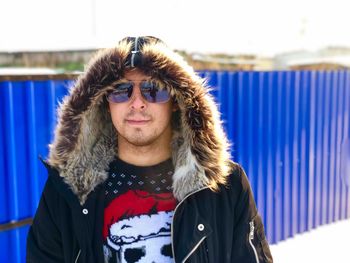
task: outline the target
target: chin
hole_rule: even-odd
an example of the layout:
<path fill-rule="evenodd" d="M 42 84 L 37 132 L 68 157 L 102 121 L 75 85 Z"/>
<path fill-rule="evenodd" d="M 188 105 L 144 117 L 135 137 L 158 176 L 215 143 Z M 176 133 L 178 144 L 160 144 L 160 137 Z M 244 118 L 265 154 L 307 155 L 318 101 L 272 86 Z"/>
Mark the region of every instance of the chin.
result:
<path fill-rule="evenodd" d="M 129 143 L 136 146 L 145 146 L 153 144 L 156 141 L 157 137 L 154 137 L 146 136 L 143 134 L 139 134 L 136 136 L 132 136 L 124 137 L 128 142 Z"/>
<path fill-rule="evenodd" d="M 135 146 L 140 147 L 148 146 L 149 145 L 153 145 L 151 144 L 155 141 L 153 140 L 154 141 L 150 140 L 130 140 L 129 143 Z"/>

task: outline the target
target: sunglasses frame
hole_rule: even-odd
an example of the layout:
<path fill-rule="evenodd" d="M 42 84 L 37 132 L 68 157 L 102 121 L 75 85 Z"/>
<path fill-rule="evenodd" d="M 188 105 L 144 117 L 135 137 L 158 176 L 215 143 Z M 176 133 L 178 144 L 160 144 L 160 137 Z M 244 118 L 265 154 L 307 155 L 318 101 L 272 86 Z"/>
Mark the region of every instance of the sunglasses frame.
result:
<path fill-rule="evenodd" d="M 171 96 L 169 92 L 163 83 L 157 80 L 153 79 L 137 81 L 133 81 L 125 79 L 123 79 L 111 84 L 114 88 L 114 90 L 110 91 L 106 96 L 107 101 L 111 102 L 112 103 L 123 103 L 127 102 L 133 97 L 135 85 L 139 83 L 139 87 L 142 98 L 149 103 L 160 103 L 158 104 L 167 103 L 171 98 Z M 143 89 L 148 89 L 143 86 L 144 83 L 152 83 L 154 87 L 155 86 L 157 87 L 157 91 L 160 90 L 164 90 L 168 93 L 168 98 L 164 101 L 150 101 L 144 93 Z M 124 101 L 117 102 L 110 99 L 110 95 L 114 92 L 118 90 L 118 86 L 120 86 L 124 84 L 131 84 L 131 95 Z M 128 87 L 128 92 L 130 92 Z"/>

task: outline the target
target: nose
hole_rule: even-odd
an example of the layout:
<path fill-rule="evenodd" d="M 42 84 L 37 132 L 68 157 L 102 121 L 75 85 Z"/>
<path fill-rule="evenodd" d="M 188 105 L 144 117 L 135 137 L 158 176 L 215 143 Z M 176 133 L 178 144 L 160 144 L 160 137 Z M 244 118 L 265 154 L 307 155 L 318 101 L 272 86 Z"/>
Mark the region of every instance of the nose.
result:
<path fill-rule="evenodd" d="M 145 107 L 146 109 L 146 102 L 141 93 L 140 88 L 138 84 L 136 85 L 135 83 L 135 85 L 133 88 L 132 95 L 130 99 L 130 104 L 132 108 L 138 110 L 143 110 Z"/>

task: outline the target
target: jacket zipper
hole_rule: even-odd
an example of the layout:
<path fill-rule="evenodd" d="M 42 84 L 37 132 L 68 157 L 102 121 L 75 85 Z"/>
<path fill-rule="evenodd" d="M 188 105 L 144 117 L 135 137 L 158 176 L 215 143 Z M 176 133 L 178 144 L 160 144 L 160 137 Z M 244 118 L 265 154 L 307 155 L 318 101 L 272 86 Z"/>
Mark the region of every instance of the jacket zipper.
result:
<path fill-rule="evenodd" d="M 136 37 L 135 40 L 135 47 L 133 51 L 131 51 L 132 55 L 131 60 L 131 67 L 134 67 L 134 61 L 135 55 L 138 51 L 137 47 L 138 43 L 138 37 Z"/>
<path fill-rule="evenodd" d="M 193 253 L 204 240 L 206 237 L 205 235 L 193 248 L 190 252 L 184 259 L 182 262 L 183 263 L 187 262 L 186 261 Z"/>
<path fill-rule="evenodd" d="M 254 238 L 254 231 L 255 227 L 254 225 L 254 221 L 250 221 L 252 222 L 249 222 L 250 227 L 249 240 L 250 245 L 252 248 L 255 255 L 256 262 L 259 263 L 258 255 L 256 249 L 253 244 L 252 241 Z"/>
<path fill-rule="evenodd" d="M 176 262 L 175 258 L 174 245 L 173 234 L 173 230 L 174 220 L 177 209 L 184 201 L 185 200 L 190 196 L 202 190 L 209 188 L 208 186 L 201 188 L 185 196 L 177 205 L 174 210 L 171 227 L 171 242 L 173 258 L 174 262 Z M 185 262 L 190 255 L 196 250 L 199 245 L 206 237 L 205 235 L 196 245 L 191 251 L 185 258 L 182 262 L 182 263 Z"/>
<path fill-rule="evenodd" d="M 77 263 L 81 253 L 81 249 L 79 249 L 78 253 L 74 262 Z"/>

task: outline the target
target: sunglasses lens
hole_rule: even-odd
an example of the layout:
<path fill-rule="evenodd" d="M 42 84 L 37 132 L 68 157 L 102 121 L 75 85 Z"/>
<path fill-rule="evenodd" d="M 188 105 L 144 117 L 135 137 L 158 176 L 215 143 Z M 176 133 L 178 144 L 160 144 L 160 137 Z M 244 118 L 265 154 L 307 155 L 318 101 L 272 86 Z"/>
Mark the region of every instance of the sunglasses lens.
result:
<path fill-rule="evenodd" d="M 141 89 L 143 97 L 149 102 L 154 103 L 162 103 L 166 102 L 170 99 L 170 95 L 168 91 L 164 88 L 161 87 L 154 82 L 143 82 L 141 86 Z"/>
<path fill-rule="evenodd" d="M 130 83 L 120 83 L 122 84 L 118 84 L 115 86 L 115 90 L 109 94 L 107 98 L 108 100 L 109 101 L 115 103 L 120 103 L 128 101 L 132 94 L 133 85 Z"/>
<path fill-rule="evenodd" d="M 142 95 L 144 99 L 151 103 L 162 103 L 166 102 L 170 99 L 170 95 L 168 91 L 164 88 L 157 84 L 156 82 L 144 81 L 140 85 Z M 133 91 L 133 85 L 130 81 L 126 83 L 121 83 L 116 85 L 114 91 L 110 93 L 107 97 L 108 101 L 115 103 L 122 103 L 128 101 L 132 95 Z"/>

